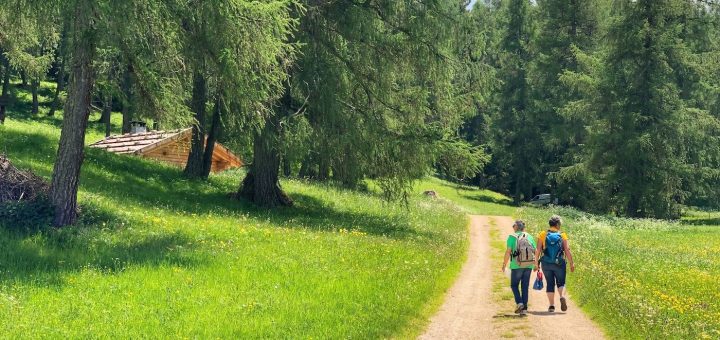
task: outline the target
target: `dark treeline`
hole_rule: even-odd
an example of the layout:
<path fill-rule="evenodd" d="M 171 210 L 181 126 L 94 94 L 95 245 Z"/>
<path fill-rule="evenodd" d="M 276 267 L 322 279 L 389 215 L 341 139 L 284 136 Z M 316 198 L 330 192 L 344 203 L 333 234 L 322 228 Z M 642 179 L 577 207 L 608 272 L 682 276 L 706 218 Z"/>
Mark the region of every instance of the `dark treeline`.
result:
<path fill-rule="evenodd" d="M 433 173 L 458 182 L 472 183 L 506 193 L 519 202 L 539 193 L 552 192 L 564 203 L 590 210 L 632 216 L 677 217 L 682 204 L 717 206 L 720 153 L 718 138 L 720 111 L 720 18 L 717 1 L 673 0 L 530 0 L 480 1 L 469 11 L 467 1 L 330 0 L 114 1 L 69 0 L 7 0 L 0 2 L 0 123 L 6 119 L 11 79 L 21 80 L 33 93 L 32 114 L 53 116 L 62 111 L 63 125 L 49 198 L 55 209 L 55 225 L 73 224 L 76 218 L 78 178 L 83 159 L 84 136 L 91 110 L 102 112 L 100 120 L 112 134 L 111 116 L 120 111 L 123 133 L 128 132 L 132 120 L 152 120 L 163 129 L 193 126 L 193 141 L 184 176 L 201 180 L 208 178 L 214 143 L 220 140 L 244 155 L 249 164 L 247 177 L 238 185 L 237 195 L 266 207 L 294 204 L 278 182 L 282 176 L 307 178 L 352 188 L 361 187 L 367 178 L 375 181 L 390 200 L 406 198 L 413 181 Z M 51 102 L 39 103 L 37 94 L 42 80 L 58 83 Z"/>
<path fill-rule="evenodd" d="M 473 182 L 509 194 L 517 201 L 526 200 L 538 193 L 554 193 L 560 202 L 592 211 L 636 217 L 677 218 L 683 204 L 717 207 L 720 187 L 719 129 L 720 107 L 720 1 L 648 0 L 624 1 L 600 0 L 480 1 L 468 15 L 483 28 L 475 35 L 478 58 L 493 68 L 493 86 L 489 88 L 492 99 L 480 106 L 478 114 L 463 129 L 465 137 L 474 144 L 485 146 L 492 160 Z"/>

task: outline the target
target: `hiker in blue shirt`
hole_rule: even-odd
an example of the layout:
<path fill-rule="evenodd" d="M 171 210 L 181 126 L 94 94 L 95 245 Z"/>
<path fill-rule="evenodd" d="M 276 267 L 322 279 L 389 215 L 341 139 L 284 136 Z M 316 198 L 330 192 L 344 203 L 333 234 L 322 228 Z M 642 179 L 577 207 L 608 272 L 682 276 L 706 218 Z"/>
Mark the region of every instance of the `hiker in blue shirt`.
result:
<path fill-rule="evenodd" d="M 514 232 L 509 236 L 506 243 L 507 247 L 503 263 L 502 270 L 504 273 L 509 260 L 510 261 L 511 277 L 511 288 L 515 299 L 516 305 L 515 313 L 523 315 L 527 312 L 530 276 L 535 266 L 535 257 L 536 243 L 531 234 L 525 232 L 525 223 L 518 219 L 513 225 Z"/>

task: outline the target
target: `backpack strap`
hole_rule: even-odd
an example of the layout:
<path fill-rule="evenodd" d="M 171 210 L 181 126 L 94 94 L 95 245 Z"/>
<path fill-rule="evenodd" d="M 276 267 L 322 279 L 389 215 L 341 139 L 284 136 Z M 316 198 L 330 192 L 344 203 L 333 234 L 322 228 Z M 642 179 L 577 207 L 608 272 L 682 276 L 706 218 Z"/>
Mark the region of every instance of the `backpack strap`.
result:
<path fill-rule="evenodd" d="M 511 257 L 517 257 L 519 254 L 518 245 L 520 238 L 520 236 L 523 236 L 524 232 L 523 233 L 519 235 L 516 233 L 512 233 L 510 236 L 515 238 L 515 245 L 513 250 L 512 248 Z"/>

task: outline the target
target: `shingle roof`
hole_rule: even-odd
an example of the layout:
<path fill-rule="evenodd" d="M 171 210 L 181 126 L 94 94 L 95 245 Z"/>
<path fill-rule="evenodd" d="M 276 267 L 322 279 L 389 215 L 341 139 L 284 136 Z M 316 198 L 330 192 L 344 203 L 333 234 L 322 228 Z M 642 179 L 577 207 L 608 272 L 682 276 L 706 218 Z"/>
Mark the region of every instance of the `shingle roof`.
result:
<path fill-rule="evenodd" d="M 186 134 L 191 132 L 191 128 L 168 131 L 153 131 L 141 133 L 118 135 L 120 136 L 111 136 L 90 145 L 90 147 L 102 149 L 111 152 L 119 154 L 139 154 L 148 149 L 153 148 L 159 144 L 164 144 L 165 142 L 175 140 L 182 137 Z"/>

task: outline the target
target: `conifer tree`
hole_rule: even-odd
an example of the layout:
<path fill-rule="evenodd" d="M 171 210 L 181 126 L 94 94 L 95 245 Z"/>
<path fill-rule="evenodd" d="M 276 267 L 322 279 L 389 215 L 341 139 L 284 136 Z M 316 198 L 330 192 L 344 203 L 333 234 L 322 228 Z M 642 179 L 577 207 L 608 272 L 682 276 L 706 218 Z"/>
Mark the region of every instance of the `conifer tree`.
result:
<path fill-rule="evenodd" d="M 54 226 L 72 225 L 77 219 L 77 194 L 80 171 L 84 156 L 85 134 L 95 82 L 95 62 L 98 52 L 98 47 L 110 43 L 125 54 L 133 63 L 140 78 L 138 82 L 146 110 L 156 112 L 175 112 L 172 108 L 178 107 L 177 86 L 171 75 L 162 71 L 177 69 L 177 65 L 167 66 L 178 59 L 168 57 L 167 51 L 175 45 L 171 40 L 176 36 L 172 18 L 168 17 L 167 4 L 153 1 L 131 1 L 100 3 L 88 0 L 58 1 L 37 1 L 9 0 L 0 4 L 0 12 L 15 8 L 15 18 L 28 18 L 54 26 L 56 17 L 47 13 L 56 13 L 68 23 L 68 50 L 69 70 L 68 97 L 65 105 L 59 146 L 50 188 L 50 201 L 55 209 Z"/>
<path fill-rule="evenodd" d="M 498 77 L 501 83 L 499 91 L 496 93 L 497 111 L 493 118 L 493 137 L 491 148 L 493 159 L 492 167 L 496 168 L 503 180 L 500 189 L 510 192 L 516 202 L 529 197 L 532 193 L 533 185 L 536 181 L 540 163 L 540 132 L 535 128 L 538 120 L 530 109 L 531 90 L 528 80 L 528 68 L 533 56 L 529 46 L 533 32 L 533 25 L 531 17 L 531 3 L 527 0 L 510 0 L 502 3 L 500 23 L 502 32 L 498 47 L 499 61 Z"/>
<path fill-rule="evenodd" d="M 241 195 L 263 206 L 289 205 L 291 201 L 282 191 L 278 181 L 283 149 L 282 137 L 290 119 L 299 115 L 305 116 L 313 130 L 313 141 L 310 152 L 303 163 L 303 172 L 313 172 L 321 179 L 331 178 L 347 186 L 355 186 L 364 178 L 375 178 L 389 196 L 406 194 L 410 181 L 426 174 L 433 163 L 439 141 L 447 133 L 456 129 L 460 120 L 452 108 L 454 96 L 448 88 L 452 80 L 450 33 L 456 27 L 449 19 L 459 13 L 459 6 L 442 1 L 379 1 L 365 2 L 348 0 L 339 2 L 305 1 L 306 14 L 301 16 L 297 41 L 304 47 L 290 75 L 290 80 L 272 118 L 268 119 L 263 130 L 255 135 L 253 163 L 240 191 Z"/>
<path fill-rule="evenodd" d="M 620 214 L 633 217 L 675 218 L 679 216 L 679 206 L 690 194 L 683 182 L 689 178 L 699 182 L 705 179 L 717 159 L 717 151 L 701 145 L 717 136 L 718 121 L 707 112 L 691 106 L 693 102 L 684 98 L 681 83 L 685 70 L 691 66 L 689 44 L 682 39 L 682 17 L 685 0 L 639 0 L 619 2 L 607 34 L 608 46 L 591 78 L 575 77 L 575 82 L 586 94 L 584 106 L 592 114 L 586 167 L 591 173 L 600 189 L 596 202 Z M 705 150 L 698 154 L 696 147 Z"/>
<path fill-rule="evenodd" d="M 573 90 L 561 81 L 561 75 L 566 72 L 577 72 L 579 68 L 576 51 L 592 52 L 601 26 L 599 15 L 603 10 L 603 2 L 595 0 L 539 0 L 537 9 L 539 26 L 533 42 L 533 49 L 536 53 L 530 68 L 530 84 L 532 88 L 531 110 L 537 118 L 534 128 L 539 130 L 541 153 L 537 186 L 544 184 L 551 185 L 553 193 L 562 199 L 563 204 L 584 205 L 583 194 L 587 189 L 584 184 L 584 178 L 560 178 L 557 173 L 561 168 L 574 165 L 580 151 L 579 146 L 584 143 L 586 136 L 581 112 L 576 112 L 570 103 L 581 98 L 581 94 Z"/>
<path fill-rule="evenodd" d="M 293 58 L 294 46 L 287 42 L 295 24 L 289 13 L 297 6 L 293 1 L 279 0 L 263 2 L 229 0 L 210 2 L 190 2 L 185 4 L 177 14 L 183 22 L 184 34 L 184 54 L 191 68 L 192 92 L 190 108 L 195 116 L 191 147 L 184 173 L 186 177 L 206 179 L 209 175 L 215 142 L 220 138 L 223 124 L 230 125 L 229 133 L 248 133 L 237 129 L 241 126 L 252 125 L 254 112 L 268 113 L 268 103 L 277 98 L 282 90 L 287 66 Z M 214 106 L 211 112 L 207 112 L 208 101 Z"/>

